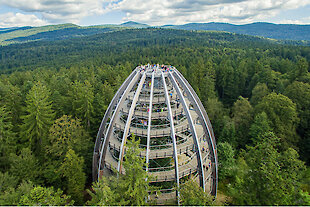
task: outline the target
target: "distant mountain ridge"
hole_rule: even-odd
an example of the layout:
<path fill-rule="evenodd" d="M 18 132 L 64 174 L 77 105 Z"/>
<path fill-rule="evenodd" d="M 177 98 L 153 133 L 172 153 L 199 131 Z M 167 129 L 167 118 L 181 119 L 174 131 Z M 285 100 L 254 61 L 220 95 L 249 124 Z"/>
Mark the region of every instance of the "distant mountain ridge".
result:
<path fill-rule="evenodd" d="M 120 26 L 128 27 L 139 28 L 143 28 L 152 27 L 150 26 L 149 25 L 136 22 L 132 21 L 130 21 L 120 24 Z"/>
<path fill-rule="evenodd" d="M 16 43 L 22 43 L 32 41 L 43 41 L 41 40 L 51 41 L 86 36 L 128 29 L 140 29 L 154 27 L 149 25 L 131 21 L 120 24 L 111 24 L 91 26 L 80 26 L 73 24 L 66 24 L 52 25 L 37 27 L 32 27 L 28 26 L 24 27 L 0 28 L 0 45 L 6 45 Z M 186 30 L 219 31 L 223 31 L 254 36 L 258 36 L 280 40 L 287 40 L 310 41 L 310 25 L 279 24 L 260 22 L 241 25 L 237 25 L 226 23 L 221 23 L 211 22 L 209 23 L 192 23 L 181 25 L 172 25 L 154 26 L 157 28 Z"/>
<path fill-rule="evenodd" d="M 209 31 L 207 30 L 221 31 L 234 32 L 232 33 L 244 34 L 248 35 L 261 36 L 266 38 L 270 38 L 282 40 L 310 40 L 310 25 L 306 25 L 284 24 L 277 24 L 262 22 L 250 23 L 252 24 L 237 25 L 226 23 L 221 23 L 211 22 L 209 23 L 192 23 L 181 25 L 165 25 L 161 27 L 164 28 L 182 29 L 187 30 L 202 30 Z"/>

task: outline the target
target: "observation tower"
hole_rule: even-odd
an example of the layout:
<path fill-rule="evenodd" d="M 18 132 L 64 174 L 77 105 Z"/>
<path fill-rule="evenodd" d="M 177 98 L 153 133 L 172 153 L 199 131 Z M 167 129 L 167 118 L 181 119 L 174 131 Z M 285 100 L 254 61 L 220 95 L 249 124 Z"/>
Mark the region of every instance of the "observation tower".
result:
<path fill-rule="evenodd" d="M 133 134 L 140 139 L 140 148 L 143 150 L 140 156 L 144 157 L 148 166 L 145 170 L 152 175 L 151 185 L 160 186 L 162 192 L 157 199 L 158 204 L 166 201 L 178 198 L 178 193 L 175 188 L 175 186 L 179 187 L 180 183 L 185 182 L 189 177 L 197 182 L 204 190 L 214 196 L 216 196 L 218 179 L 216 143 L 212 127 L 207 114 L 202 104 L 194 90 L 183 76 L 175 67 L 166 65 L 148 65 L 137 66 L 121 86 L 113 98 L 104 116 L 98 132 L 93 155 L 93 181 L 97 180 L 100 176 L 104 176 L 110 174 L 112 168 L 116 169 L 120 173 L 125 174 L 122 164 L 126 148 L 125 144 L 128 138 Z"/>

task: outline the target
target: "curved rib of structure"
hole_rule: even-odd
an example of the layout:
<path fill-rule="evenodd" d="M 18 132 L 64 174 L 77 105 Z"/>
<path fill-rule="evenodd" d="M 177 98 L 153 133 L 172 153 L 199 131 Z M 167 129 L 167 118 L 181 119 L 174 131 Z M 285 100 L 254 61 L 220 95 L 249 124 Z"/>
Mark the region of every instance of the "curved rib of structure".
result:
<path fill-rule="evenodd" d="M 143 150 L 140 156 L 145 157 L 148 164 L 146 171 L 152 175 L 151 185 L 165 186 L 157 200 L 158 203 L 163 203 L 168 200 L 179 198 L 178 192 L 174 190 L 174 186 L 179 187 L 179 183 L 184 182 L 188 179 L 194 179 L 207 192 L 216 197 L 217 185 L 217 156 L 215 139 L 210 121 L 204 108 L 196 93 L 182 75 L 175 67 L 163 65 L 147 65 L 145 66 L 138 66 L 125 81 L 114 96 L 108 108 L 100 126 L 95 144 L 93 159 L 93 179 L 96 180 L 101 176 L 108 175 L 112 169 L 117 169 L 118 173 L 126 174 L 122 167 L 122 163 L 126 150 L 126 140 L 131 138 L 132 133 L 141 140 L 140 146 Z"/>

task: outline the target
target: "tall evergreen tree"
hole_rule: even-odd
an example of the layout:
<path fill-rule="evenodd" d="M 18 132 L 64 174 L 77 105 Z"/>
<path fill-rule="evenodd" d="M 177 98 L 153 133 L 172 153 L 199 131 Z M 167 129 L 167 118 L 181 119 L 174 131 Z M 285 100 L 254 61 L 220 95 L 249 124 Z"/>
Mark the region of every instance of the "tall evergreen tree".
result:
<path fill-rule="evenodd" d="M 82 83 L 79 81 L 75 81 L 72 85 L 71 97 L 72 99 L 73 112 L 76 117 L 80 118 L 87 128 L 89 129 L 91 124 L 91 121 L 93 113 L 93 107 L 94 95 L 93 88 L 89 81 L 85 80 L 85 81 L 86 82 Z"/>
<path fill-rule="evenodd" d="M 78 119 L 75 119 L 70 116 L 64 115 L 62 117 L 56 120 L 52 126 L 49 131 L 48 141 L 48 145 L 46 146 L 47 152 L 50 156 L 56 157 L 54 158 L 61 161 L 65 158 L 66 153 L 69 149 L 73 149 L 78 155 L 83 157 L 90 162 L 89 155 L 91 158 L 92 149 L 91 151 L 92 145 L 91 139 L 89 135 L 83 127 Z"/>
<path fill-rule="evenodd" d="M 253 88 L 252 92 L 252 95 L 250 101 L 253 106 L 257 105 L 262 99 L 264 96 L 268 95 L 268 88 L 266 84 L 264 83 L 259 83 Z"/>
<path fill-rule="evenodd" d="M 39 164 L 37 159 L 32 153 L 30 149 L 26 148 L 25 148 L 23 149 L 22 149 L 20 154 L 18 155 L 12 153 L 10 156 L 9 160 L 11 164 L 11 167 L 9 171 L 11 175 L 15 176 L 18 181 L 26 180 L 31 181 L 34 183 L 38 183 L 39 181 L 38 177 L 40 170 Z"/>
<path fill-rule="evenodd" d="M 84 164 L 84 159 L 80 157 L 78 157 L 74 151 L 75 150 L 69 149 L 67 153 L 64 161 L 59 170 L 62 175 L 66 180 L 67 186 L 66 185 L 67 193 L 70 195 L 77 205 L 82 205 L 84 200 L 83 195 L 86 179 L 85 173 L 83 172 Z"/>
<path fill-rule="evenodd" d="M 54 117 L 54 113 L 52 109 L 52 103 L 49 99 L 50 92 L 41 82 L 37 82 L 31 89 L 27 95 L 26 100 L 26 105 L 25 109 L 26 115 L 23 116 L 23 123 L 22 128 L 21 137 L 31 148 L 35 153 L 41 152 L 42 148 L 45 144 L 48 131 L 53 122 Z"/>
<path fill-rule="evenodd" d="M 296 103 L 298 114 L 299 119 L 300 117 L 300 122 L 298 127 L 297 130 L 301 138 L 299 145 L 301 151 L 300 154 L 304 161 L 305 160 L 309 165 L 310 163 L 310 84 L 295 81 L 290 85 L 286 88 L 285 95 L 286 95 L 295 103 Z"/>
<path fill-rule="evenodd" d="M 73 204 L 73 202 L 69 202 L 69 196 L 63 195 L 63 192 L 59 189 L 55 191 L 53 187 L 46 188 L 41 186 L 37 186 L 32 189 L 26 194 L 21 197 L 19 202 L 18 205 L 25 206 L 61 206 Z"/>
<path fill-rule="evenodd" d="M 253 119 L 253 109 L 251 105 L 247 99 L 240 96 L 239 98 L 234 104 L 232 108 L 232 119 L 235 125 L 237 138 L 237 142 L 238 146 L 244 147 L 249 141 L 248 136 L 248 132 Z"/>
<path fill-rule="evenodd" d="M 4 106 L 0 106 L 0 168 L 1 170 L 6 169 L 8 169 L 9 165 L 8 159 L 10 153 L 15 153 L 16 147 L 16 135 L 13 131 L 13 126 L 11 122 L 11 118 L 10 114 Z"/>
<path fill-rule="evenodd" d="M 180 186 L 180 196 L 181 204 L 184 206 L 208 206 L 213 205 L 213 198 L 199 186 L 197 182 L 195 182 L 191 177 L 188 181 Z"/>
<path fill-rule="evenodd" d="M 254 145 L 258 144 L 259 143 L 264 140 L 262 140 L 260 139 L 264 137 L 263 135 L 268 132 L 271 132 L 271 127 L 270 127 L 268 118 L 265 112 L 263 112 L 261 113 L 256 115 L 254 119 L 253 123 L 250 128 L 249 133 L 251 139 Z"/>
<path fill-rule="evenodd" d="M 99 183 L 93 184 L 94 193 L 90 192 L 92 199 L 88 204 L 95 205 L 134 205 L 139 206 L 146 205 L 146 198 L 154 192 L 154 188 L 149 186 L 150 177 L 146 171 L 143 168 L 146 164 L 144 159 L 139 156 L 141 150 L 139 147 L 139 140 L 135 141 L 135 138 L 127 141 L 126 146 L 126 154 L 124 159 L 123 164 L 126 174 L 115 177 L 106 178 L 99 180 Z M 148 203 L 152 203 L 152 201 L 148 201 Z"/>
<path fill-rule="evenodd" d="M 234 157 L 235 155 L 235 151 L 233 147 L 229 143 L 225 142 L 221 143 L 220 142 L 217 146 L 218 156 L 219 174 L 219 178 L 220 180 L 224 179 L 228 177 L 232 177 L 234 172 L 233 170 L 235 166 L 235 162 L 236 162 Z"/>

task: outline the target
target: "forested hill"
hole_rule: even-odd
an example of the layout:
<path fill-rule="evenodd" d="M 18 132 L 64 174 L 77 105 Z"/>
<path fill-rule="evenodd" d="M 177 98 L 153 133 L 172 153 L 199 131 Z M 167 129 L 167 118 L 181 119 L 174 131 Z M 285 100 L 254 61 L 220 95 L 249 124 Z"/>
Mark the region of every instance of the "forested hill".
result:
<path fill-rule="evenodd" d="M 151 63 L 174 65 L 184 76 L 195 90 L 206 110 L 212 124 L 217 144 L 219 185 L 216 203 L 197 186 L 191 188 L 181 185 L 182 205 L 310 205 L 310 71 L 310 47 L 285 44 L 274 40 L 225 32 L 193 31 L 156 28 L 119 30 L 61 40 L 28 42 L 24 44 L 13 44 L 0 47 L 0 206 L 17 205 L 93 205 L 144 205 L 145 198 L 149 191 L 146 179 L 140 176 L 117 176 L 99 183 L 92 183 L 91 169 L 94 141 L 105 111 L 118 88 L 137 65 Z M 133 173 L 137 169 L 141 170 L 142 166 L 136 163 L 123 166 L 130 166 Z M 162 182 L 162 189 L 174 186 L 175 182 Z M 168 168 L 174 162 L 165 162 Z"/>
<path fill-rule="evenodd" d="M 90 26 L 84 26 L 84 27 L 72 24 L 61 24 L 57 25 L 53 25 L 37 27 L 27 27 L 5 28 L 0 29 L 0 45 L 5 45 L 17 43 L 22 43 L 32 41 L 39 41 L 46 40 L 50 41 L 66 39 L 77 37 L 80 37 L 97 34 L 113 31 L 125 29 L 129 27 L 118 25 L 112 25 Z"/>
<path fill-rule="evenodd" d="M 84 37 L 58 41 L 45 41 L 33 42 L 22 44 L 14 44 L 2 47 L 0 51 L 0 72 L 12 70 L 32 68 L 33 66 L 66 65 L 78 62 L 82 62 L 88 58 L 92 59 L 103 55 L 109 63 L 120 61 L 123 62 L 129 59 L 129 56 L 116 61 L 114 57 L 109 57 L 110 53 L 118 52 L 127 54 L 131 52 L 130 59 L 141 62 L 137 56 L 144 55 L 130 50 L 136 50 L 141 47 L 154 46 L 171 46 L 171 48 L 185 46 L 197 47 L 205 45 L 211 46 L 228 47 L 232 45 L 237 44 L 245 46 L 249 44 L 257 45 L 266 44 L 272 41 L 254 37 L 242 35 L 237 35 L 221 32 L 192 32 L 183 30 L 161 29 L 150 28 L 146 29 L 139 29 L 127 30 Z M 151 57 L 149 57 L 151 62 Z"/>
<path fill-rule="evenodd" d="M 192 23 L 181 25 L 173 25 L 163 26 L 163 28 L 185 29 L 186 30 L 205 30 L 224 31 L 236 33 L 240 34 L 244 34 L 276 39 L 283 40 L 310 40 L 310 25 L 305 25 L 283 24 L 276 24 L 261 22 L 254 23 L 241 25 L 237 25 L 225 23 L 218 23 L 213 22 L 209 23 Z"/>
<path fill-rule="evenodd" d="M 148 28 L 152 27 L 148 25 L 130 21 L 122 24 L 116 25 L 81 26 L 70 24 L 53 25 L 38 27 L 27 27 L 5 28 L 0 28 L 0 45 L 5 45 L 17 43 L 23 43 L 31 41 L 39 41 L 46 40 L 50 41 L 74 38 L 77 37 L 83 37 L 96 34 L 99 34 L 127 29 L 144 28 Z M 250 35 L 281 40 L 296 40 L 300 41 L 298 44 L 309 44 L 304 41 L 310 41 L 310 25 L 275 24 L 267 23 L 256 23 L 241 25 L 236 25 L 225 23 L 189 23 L 191 24 L 179 25 L 170 25 L 158 26 L 157 28 L 190 30 L 215 31 L 224 31 L 233 33 Z M 297 44 L 297 42 L 293 43 Z"/>
<path fill-rule="evenodd" d="M 49 66 L 51 65 L 59 67 L 62 66 L 67 66 L 73 63 L 79 63 L 84 64 L 86 60 L 101 57 L 108 63 L 113 65 L 119 62 L 132 61 L 139 63 L 146 60 L 150 62 L 159 61 L 162 55 L 160 52 L 149 56 L 148 52 L 143 53 L 143 48 L 148 47 L 153 47 L 157 48 L 170 46 L 171 52 L 181 50 L 181 48 L 196 48 L 208 47 L 226 50 L 226 48 L 233 48 L 237 47 L 249 50 L 249 46 L 260 48 L 278 48 L 285 53 L 286 57 L 290 58 L 290 53 L 297 48 L 302 51 L 303 55 L 309 56 L 308 47 L 301 48 L 290 46 L 279 45 L 279 42 L 262 38 L 252 36 L 242 35 L 224 32 L 195 32 L 183 30 L 152 28 L 146 29 L 135 29 L 118 31 L 65 40 L 31 42 L 23 44 L 14 44 L 2 47 L 0 51 L 0 73 L 7 72 L 13 70 L 18 70 L 33 69 L 33 67 Z M 113 56 L 114 53 L 124 54 L 124 57 L 121 58 Z M 182 64 L 179 62 L 175 61 L 174 64 Z"/>

